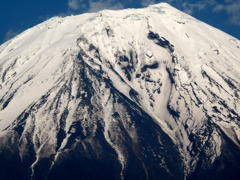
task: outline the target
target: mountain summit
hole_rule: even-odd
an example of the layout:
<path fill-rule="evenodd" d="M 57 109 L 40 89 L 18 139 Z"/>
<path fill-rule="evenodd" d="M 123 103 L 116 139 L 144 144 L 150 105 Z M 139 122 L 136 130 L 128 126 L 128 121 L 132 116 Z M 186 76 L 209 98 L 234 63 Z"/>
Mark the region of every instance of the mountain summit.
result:
<path fill-rule="evenodd" d="M 77 179 L 82 180 L 158 180 L 237 179 L 240 173 L 240 41 L 231 36 L 197 20 L 165 3 L 161 3 L 142 9 L 130 9 L 114 11 L 109 10 L 69 17 L 55 17 L 26 31 L 0 46 L 0 180 L 42 180 L 46 179 L 61 180 Z"/>

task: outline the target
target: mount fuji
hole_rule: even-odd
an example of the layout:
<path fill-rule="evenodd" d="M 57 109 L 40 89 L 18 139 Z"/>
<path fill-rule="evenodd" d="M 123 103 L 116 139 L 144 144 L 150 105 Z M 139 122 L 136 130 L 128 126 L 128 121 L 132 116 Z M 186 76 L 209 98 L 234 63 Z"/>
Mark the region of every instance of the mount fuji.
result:
<path fill-rule="evenodd" d="M 240 44 L 239 40 L 176 9 L 165 3 L 161 3 L 142 9 L 107 10 L 74 16 L 52 18 L 24 32 L 0 46 L 0 180 L 67 180 L 71 179 L 82 180 L 194 180 L 206 179 L 233 180 L 240 178 Z"/>

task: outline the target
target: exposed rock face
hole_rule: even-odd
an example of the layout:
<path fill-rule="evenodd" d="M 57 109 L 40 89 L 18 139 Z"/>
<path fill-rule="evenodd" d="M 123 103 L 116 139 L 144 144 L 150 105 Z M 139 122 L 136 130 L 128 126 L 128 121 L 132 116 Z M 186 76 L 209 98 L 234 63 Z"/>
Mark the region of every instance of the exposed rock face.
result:
<path fill-rule="evenodd" d="M 240 41 L 185 14 L 164 3 L 143 9 L 115 11 L 102 11 L 97 13 L 61 18 L 53 18 L 29 30 L 0 46 L 0 179 L 40 179 L 122 180 L 189 179 L 237 179 L 240 171 L 240 97 Z"/>

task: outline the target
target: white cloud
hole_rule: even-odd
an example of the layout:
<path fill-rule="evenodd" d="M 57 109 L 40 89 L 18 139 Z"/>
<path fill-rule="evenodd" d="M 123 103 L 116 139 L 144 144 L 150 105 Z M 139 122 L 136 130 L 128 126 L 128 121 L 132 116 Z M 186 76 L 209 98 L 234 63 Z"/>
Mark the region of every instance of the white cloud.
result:
<path fill-rule="evenodd" d="M 183 11 L 189 14 L 193 14 L 195 11 L 199 11 L 205 8 L 207 4 L 203 1 L 203 2 L 190 3 L 184 2 L 182 5 Z"/>
<path fill-rule="evenodd" d="M 142 0 L 141 3 L 142 6 L 145 7 L 156 3 L 156 1 L 154 0 Z"/>
<path fill-rule="evenodd" d="M 216 5 L 213 9 L 213 12 L 219 12 L 223 10 L 224 9 L 224 5 L 220 4 Z"/>
<path fill-rule="evenodd" d="M 229 17 L 229 22 L 232 24 L 236 25 L 240 25 L 240 0 L 234 0 L 236 1 L 229 0 L 225 0 L 226 4 L 218 4 L 213 8 L 213 12 L 225 12 Z"/>
<path fill-rule="evenodd" d="M 122 9 L 123 7 L 123 5 L 119 2 L 114 1 L 116 0 L 99 0 L 101 1 L 93 0 L 88 1 L 80 0 L 69 0 L 68 3 L 68 7 L 73 10 L 83 10 L 87 12 L 96 12 L 105 9 Z"/>
<path fill-rule="evenodd" d="M 70 9 L 74 9 L 75 10 L 79 8 L 79 4 L 78 0 L 71 0 L 69 1 L 68 2 L 68 6 Z"/>
<path fill-rule="evenodd" d="M 174 4 L 179 8 L 185 12 L 189 14 L 192 14 L 198 11 L 200 11 L 210 6 L 214 6 L 216 4 L 216 0 L 202 0 L 190 1 L 190 2 L 186 0 L 141 0 L 141 5 L 144 7 L 153 4 L 161 2 L 166 2 L 170 4 Z M 225 0 L 228 1 L 230 0 Z"/>
<path fill-rule="evenodd" d="M 111 0 L 104 0 L 100 1 L 96 1 L 98 2 L 92 1 L 89 2 L 89 7 L 88 11 L 91 12 L 95 12 L 105 9 L 112 9 L 114 10 L 119 9 L 123 9 L 123 5 L 120 3 L 119 2 L 117 3 Z"/>
<path fill-rule="evenodd" d="M 12 38 L 18 34 L 20 32 L 14 31 L 10 29 L 10 30 L 6 32 L 4 37 L 4 41 L 6 41 Z"/>
<path fill-rule="evenodd" d="M 232 2 L 232 0 L 224 0 L 224 2 L 228 3 Z"/>
<path fill-rule="evenodd" d="M 145 7 L 149 5 L 164 1 L 170 3 L 170 4 L 174 4 L 185 12 L 192 15 L 193 14 L 197 12 L 200 12 L 207 8 L 211 8 L 214 12 L 225 12 L 229 17 L 229 23 L 235 24 L 236 25 L 240 25 L 240 0 L 223 0 L 221 4 L 216 0 L 198 0 L 194 1 L 180 0 L 140 0 L 142 6 Z M 68 0 L 68 7 L 73 10 L 82 10 L 88 12 L 96 12 L 105 9 L 121 9 L 125 7 L 118 1 L 114 0 L 92 0 L 88 1 L 84 0 Z"/>
<path fill-rule="evenodd" d="M 210 8 L 214 7 L 217 3 L 217 1 L 215 0 L 198 0 L 194 2 L 183 1 L 180 5 L 183 11 L 189 14 L 195 14 L 193 13 L 198 12 L 204 10 L 206 8 Z M 179 2 L 176 0 L 171 0 L 171 2 Z"/>
<path fill-rule="evenodd" d="M 83 1 L 85 0 L 69 0 L 68 3 L 68 7 L 71 9 L 76 10 L 83 9 L 87 8 L 86 2 Z"/>

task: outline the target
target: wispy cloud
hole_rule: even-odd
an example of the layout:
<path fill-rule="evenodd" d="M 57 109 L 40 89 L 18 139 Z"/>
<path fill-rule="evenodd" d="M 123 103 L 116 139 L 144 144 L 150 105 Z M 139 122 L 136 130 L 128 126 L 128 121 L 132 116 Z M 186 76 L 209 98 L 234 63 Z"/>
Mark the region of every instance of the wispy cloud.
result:
<path fill-rule="evenodd" d="M 92 0 L 88 1 L 80 0 L 69 0 L 68 3 L 69 10 L 70 9 L 75 10 L 79 10 L 87 12 L 94 12 L 99 11 L 105 9 L 122 9 L 124 7 L 120 2 L 113 0 Z"/>
<path fill-rule="evenodd" d="M 88 11 L 91 12 L 95 12 L 105 9 L 111 9 L 115 10 L 118 9 L 123 9 L 124 7 L 120 2 L 116 2 L 111 0 L 101 0 L 103 1 L 99 1 L 93 2 L 95 1 L 90 1 L 89 6 L 89 7 Z"/>
<path fill-rule="evenodd" d="M 10 30 L 6 32 L 4 37 L 4 41 L 6 41 L 14 37 L 18 34 L 19 34 L 19 31 L 15 31 L 11 29 Z"/>
<path fill-rule="evenodd" d="M 176 7 L 189 14 L 193 14 L 202 10 L 208 7 L 212 7 L 217 3 L 216 0 L 197 0 L 193 1 L 187 0 L 141 0 L 141 5 L 144 7 L 153 4 L 161 2 L 167 2 L 167 3 L 175 5 Z M 232 1 L 230 0 L 225 0 L 228 1 Z"/>
<path fill-rule="evenodd" d="M 82 0 L 69 0 L 68 3 L 68 7 L 73 10 L 86 9 L 87 8 L 87 4 L 86 1 Z"/>
<path fill-rule="evenodd" d="M 194 12 L 199 11 L 205 8 L 206 4 L 204 2 L 192 3 L 184 2 L 182 5 L 183 11 L 189 14 L 193 14 Z"/>
<path fill-rule="evenodd" d="M 216 0 L 197 0 L 195 1 L 181 1 L 180 6 L 181 9 L 185 12 L 192 15 L 193 14 L 197 12 L 199 12 L 205 9 L 206 8 L 210 8 L 214 7 L 217 3 Z M 176 0 L 171 0 L 171 2 L 179 2 Z"/>
<path fill-rule="evenodd" d="M 216 0 L 197 0 L 193 1 L 187 0 L 166 0 L 166 2 L 173 3 L 177 4 L 177 7 L 189 14 L 194 15 L 194 13 L 200 12 L 205 10 L 207 8 L 211 10 L 212 10 L 213 13 L 220 13 L 224 12 L 227 14 L 228 18 L 228 23 L 231 24 L 236 25 L 240 25 L 240 0 L 223 0 L 220 2 Z M 151 1 L 149 0 L 142 0 L 145 1 Z"/>
<path fill-rule="evenodd" d="M 240 0 L 225 0 L 225 4 L 218 4 L 213 8 L 213 12 L 224 12 L 228 15 L 229 19 L 229 22 L 232 24 L 236 25 L 240 25 Z"/>
<path fill-rule="evenodd" d="M 140 3 L 142 7 L 145 7 L 149 5 L 161 2 L 167 2 L 171 4 L 176 5 L 176 7 L 189 14 L 193 15 L 196 13 L 204 11 L 206 8 L 212 10 L 213 13 L 220 13 L 225 12 L 229 18 L 229 23 L 236 25 L 240 25 L 240 0 L 222 0 L 221 3 L 217 0 L 194 0 L 196 1 L 188 0 L 139 0 Z M 112 0 L 88 0 L 90 1 L 82 0 L 68 0 L 68 6 L 72 11 L 91 12 L 96 12 L 105 9 L 120 9 L 124 8 L 124 5 L 120 2 L 122 1 Z"/>
<path fill-rule="evenodd" d="M 68 6 L 70 9 L 74 9 L 74 10 L 79 8 L 79 4 L 77 0 L 71 0 L 69 1 L 68 2 Z"/>
<path fill-rule="evenodd" d="M 156 1 L 154 0 L 142 0 L 141 3 L 142 6 L 145 7 L 156 3 Z"/>

